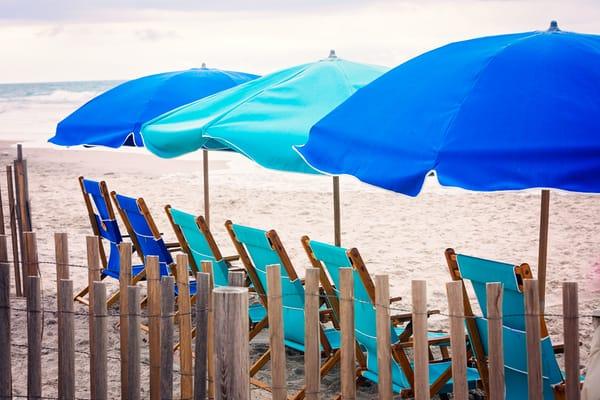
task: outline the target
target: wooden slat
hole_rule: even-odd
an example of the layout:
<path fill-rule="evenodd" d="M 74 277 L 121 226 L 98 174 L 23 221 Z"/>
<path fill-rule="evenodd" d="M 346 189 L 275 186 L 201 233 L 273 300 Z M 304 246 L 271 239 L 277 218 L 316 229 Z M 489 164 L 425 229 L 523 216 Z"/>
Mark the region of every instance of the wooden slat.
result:
<path fill-rule="evenodd" d="M 106 287 L 104 283 L 97 281 L 93 285 L 92 290 L 94 293 L 94 306 L 93 310 L 94 328 L 94 342 L 90 349 L 92 355 L 94 353 L 94 363 L 95 379 L 94 392 L 92 392 L 92 398 L 99 400 L 103 400 L 107 399 L 108 390 L 107 381 L 107 322 Z"/>
<path fill-rule="evenodd" d="M 267 270 L 268 316 L 269 324 L 269 334 L 271 354 L 271 377 L 272 395 L 274 400 L 284 400 L 287 398 L 286 377 L 286 364 L 282 310 L 281 274 L 279 265 L 268 265 Z"/>
<path fill-rule="evenodd" d="M 209 293 L 211 289 L 211 275 L 207 273 L 199 272 L 196 279 L 197 285 L 196 314 L 196 336 L 195 341 L 194 396 L 194 400 L 205 400 L 207 396 L 207 361 L 208 327 Z"/>
<path fill-rule="evenodd" d="M 319 289 L 320 271 L 316 268 L 307 268 L 305 278 L 305 350 L 304 355 L 305 377 L 305 390 L 306 400 L 318 400 L 320 388 L 320 338 L 319 315 Z"/>
<path fill-rule="evenodd" d="M 58 308 L 59 306 L 58 321 L 58 397 L 62 400 L 71 400 L 75 398 L 75 344 L 74 323 L 73 280 L 62 279 L 58 281 L 59 291 Z"/>
<path fill-rule="evenodd" d="M 160 328 L 161 323 L 160 318 L 161 305 L 160 298 L 160 275 L 159 258 L 156 256 L 147 256 L 145 264 L 148 292 L 149 336 L 149 352 L 150 374 L 150 400 L 160 400 L 160 376 L 161 362 L 160 355 L 161 351 L 160 338 L 161 333 Z"/>
<path fill-rule="evenodd" d="M 0 398 L 12 398 L 12 375 L 11 352 L 11 332 L 10 289 L 10 268 L 9 264 L 1 261 L 0 266 Z"/>
<path fill-rule="evenodd" d="M 540 309 L 538 281 L 533 279 L 525 279 L 524 282 L 526 334 L 528 377 L 528 391 L 530 399 L 542 399 L 542 389 L 541 352 L 540 335 L 541 337 L 540 318 Z"/>
<path fill-rule="evenodd" d="M 228 274 L 228 282 L 229 286 L 233 286 L 244 287 L 245 285 L 245 279 L 246 277 L 244 272 L 242 271 L 229 271 Z"/>
<path fill-rule="evenodd" d="M 23 266 L 24 268 L 24 274 L 26 277 L 30 276 L 34 276 L 38 275 L 39 269 L 37 249 L 37 243 L 36 236 L 34 232 L 27 231 L 23 233 L 24 247 L 23 249 L 24 253 L 22 253 L 24 262 Z M 24 280 L 24 292 L 27 296 L 27 290 L 28 280 Z"/>
<path fill-rule="evenodd" d="M 40 285 L 40 277 L 36 276 L 29 276 L 27 285 L 29 289 L 27 293 L 27 337 L 28 341 L 27 358 L 27 396 L 34 399 L 42 396 L 42 392 L 41 357 L 42 351 L 41 347 L 42 343 L 42 315 Z"/>
<path fill-rule="evenodd" d="M 378 381 L 378 398 L 381 400 L 392 400 L 391 361 L 391 339 L 389 280 L 387 275 L 375 275 L 375 295 L 376 317 L 377 351 Z"/>
<path fill-rule="evenodd" d="M 504 360 L 503 346 L 502 321 L 503 317 L 502 308 L 503 289 L 501 283 L 487 283 L 486 287 L 487 295 L 488 331 L 488 356 L 490 376 L 489 389 L 490 400 L 504 400 L 505 396 L 505 383 Z"/>
<path fill-rule="evenodd" d="M 23 261 L 26 261 L 26 250 L 24 237 L 24 233 L 32 230 L 29 207 L 26 160 L 23 160 L 22 155 L 22 148 L 19 143 L 17 146 L 17 152 L 20 156 L 14 162 L 14 183 L 15 205 L 15 212 L 18 235 L 20 246 L 20 252 Z M 27 275 L 26 271 L 23 271 L 23 292 L 26 296 L 26 280 L 24 279 Z"/>
<path fill-rule="evenodd" d="M 15 287 L 16 295 L 19 297 L 23 296 L 23 278 L 24 276 L 23 269 L 20 263 L 19 242 L 19 233 L 17 227 L 17 220 L 15 204 L 15 199 L 13 183 L 13 175 L 11 166 L 6 166 L 7 178 L 7 184 L 10 220 L 11 242 L 13 258 L 13 264 L 15 280 Z"/>
<path fill-rule="evenodd" d="M 94 306 L 94 291 L 92 290 L 95 282 L 100 280 L 99 240 L 98 236 L 87 236 L 86 239 L 87 259 L 88 271 L 88 311 L 91 316 L 93 314 Z M 95 353 L 90 353 L 90 388 L 91 393 L 95 393 L 95 380 L 96 372 L 94 368 L 96 364 Z M 89 332 L 89 342 L 92 347 L 94 342 L 94 318 L 88 318 Z"/>
<path fill-rule="evenodd" d="M 548 243 L 549 221 L 550 190 L 546 189 L 543 189 L 541 193 L 540 222 L 539 243 L 538 266 L 539 295 L 540 307 L 542 313 L 545 308 L 545 290 L 546 280 L 547 258 Z"/>
<path fill-rule="evenodd" d="M 209 281 L 210 289 L 208 293 L 208 308 L 207 331 L 207 391 L 208 399 L 214 399 L 214 390 L 215 386 L 214 373 L 214 369 L 215 365 L 214 360 L 214 323 L 213 300 L 212 293 L 214 285 L 213 275 L 212 262 L 208 261 L 203 261 L 201 264 L 202 271 L 210 275 Z"/>
<path fill-rule="evenodd" d="M 563 305 L 564 327 L 565 360 L 566 396 L 567 400 L 579 400 L 581 396 L 580 389 L 580 373 L 579 368 L 580 364 L 579 349 L 579 317 L 578 294 L 578 284 L 575 282 L 563 282 Z"/>
<path fill-rule="evenodd" d="M 60 287 L 61 289 L 60 281 L 64 279 L 66 280 L 70 279 L 69 263 L 68 246 L 68 238 L 66 233 L 54 233 L 55 252 L 56 272 L 57 294 L 57 306 L 60 308 L 59 302 L 61 301 L 62 297 L 60 293 Z"/>
<path fill-rule="evenodd" d="M 339 176 L 333 176 L 333 197 L 334 219 L 334 242 L 337 247 L 341 246 L 341 217 L 340 194 L 340 185 Z"/>
<path fill-rule="evenodd" d="M 341 339 L 341 357 L 340 366 L 342 399 L 347 400 L 353 400 L 356 398 L 355 371 L 355 343 L 354 320 L 354 303 L 353 299 L 354 293 L 353 270 L 350 268 L 340 268 L 340 317 Z"/>
<path fill-rule="evenodd" d="M 227 336 L 223 334 L 215 335 L 214 342 L 216 379 L 215 384 L 215 399 L 220 400 L 250 400 L 249 363 L 249 352 L 248 331 L 249 327 L 248 314 L 248 289 L 238 287 L 220 287 L 213 290 L 213 296 L 215 315 L 215 332 L 228 332 Z"/>
<path fill-rule="evenodd" d="M 1 189 L 0 190 L 0 235 L 6 235 L 5 224 L 4 207 L 2 197 Z"/>
<path fill-rule="evenodd" d="M 181 399 L 191 399 L 194 393 L 193 388 L 192 351 L 192 336 L 191 313 L 191 306 L 189 286 L 188 265 L 188 259 L 186 254 L 177 254 L 176 273 L 178 290 L 177 302 L 178 306 L 178 310 L 180 341 L 180 349 L 181 389 Z"/>
<path fill-rule="evenodd" d="M 140 400 L 140 295 L 138 286 L 128 286 L 127 290 L 128 306 L 127 312 L 128 316 L 128 329 L 127 350 L 128 354 L 127 380 L 125 389 L 126 393 L 125 399 L 132 400 Z"/>
<path fill-rule="evenodd" d="M 161 283 L 161 362 L 162 366 L 160 376 L 160 399 L 173 399 L 173 333 L 175 309 L 174 280 L 173 276 L 163 276 Z"/>
<path fill-rule="evenodd" d="M 468 400 L 467 370 L 466 343 L 465 338 L 463 296 L 462 289 L 462 282 L 458 281 L 454 281 L 446 283 L 450 317 L 450 332 L 452 356 L 453 399 L 462 400 Z"/>
<path fill-rule="evenodd" d="M 428 366 L 429 358 L 429 351 L 427 337 L 427 302 L 426 281 L 420 280 L 412 280 L 412 297 L 413 309 L 412 313 L 414 350 L 414 382 L 415 400 L 424 400 L 430 398 L 429 387 L 429 370 Z"/>
<path fill-rule="evenodd" d="M 130 243 L 123 243 L 119 244 L 120 269 L 119 276 L 119 287 L 120 295 L 119 299 L 120 319 L 119 329 L 120 337 L 120 365 L 121 387 L 121 398 L 127 398 L 128 382 L 128 348 L 127 343 L 129 334 L 128 329 L 129 323 L 129 319 L 127 315 L 128 305 L 128 287 L 132 282 L 131 270 L 132 260 L 132 247 Z"/>

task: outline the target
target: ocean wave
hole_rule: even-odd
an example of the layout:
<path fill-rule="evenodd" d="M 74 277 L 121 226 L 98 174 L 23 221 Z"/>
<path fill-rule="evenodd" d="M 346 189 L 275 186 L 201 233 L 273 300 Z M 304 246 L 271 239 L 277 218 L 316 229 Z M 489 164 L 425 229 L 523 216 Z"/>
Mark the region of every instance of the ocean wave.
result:
<path fill-rule="evenodd" d="M 0 98 L 0 101 L 13 103 L 17 102 L 48 104 L 74 104 L 83 103 L 88 101 L 99 94 L 101 92 L 95 91 L 72 91 L 61 89 L 57 89 L 48 93 L 32 94 L 15 97 L 8 97 Z"/>

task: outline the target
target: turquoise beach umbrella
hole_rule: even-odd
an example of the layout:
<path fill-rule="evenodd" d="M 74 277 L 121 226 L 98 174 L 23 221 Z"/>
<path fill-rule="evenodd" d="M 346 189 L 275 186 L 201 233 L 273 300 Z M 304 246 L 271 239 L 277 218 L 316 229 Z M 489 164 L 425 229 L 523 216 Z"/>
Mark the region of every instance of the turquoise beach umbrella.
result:
<path fill-rule="evenodd" d="M 314 124 L 352 95 L 355 91 L 371 82 L 387 70 L 383 67 L 356 63 L 339 59 L 332 50 L 329 57 L 320 61 L 296 66 L 266 75 L 262 77 L 170 111 L 146 123 L 141 130 L 145 146 L 158 156 L 168 158 L 178 156 L 201 149 L 216 150 L 231 150 L 241 153 L 264 167 L 284 171 L 315 174 L 320 173 L 308 165 L 293 148 L 306 143 L 310 129 Z M 339 243 L 339 182 L 336 176 L 334 182 L 336 233 L 336 243 Z"/>

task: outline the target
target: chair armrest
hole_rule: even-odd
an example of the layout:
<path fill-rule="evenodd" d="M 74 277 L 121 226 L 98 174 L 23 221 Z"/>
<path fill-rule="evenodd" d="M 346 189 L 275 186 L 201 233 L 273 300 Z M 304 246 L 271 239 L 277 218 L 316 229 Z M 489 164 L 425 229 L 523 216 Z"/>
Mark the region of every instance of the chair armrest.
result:
<path fill-rule="evenodd" d="M 319 311 L 320 319 L 322 323 L 327 323 L 325 322 L 333 321 L 333 310 L 331 309 L 324 309 Z"/>
<path fill-rule="evenodd" d="M 402 297 L 401 296 L 397 296 L 395 297 L 391 297 L 389 301 L 391 302 L 389 303 L 392 303 L 397 302 L 402 300 Z"/>
<path fill-rule="evenodd" d="M 244 267 L 234 266 L 233 266 L 228 268 L 228 271 L 237 272 L 246 272 L 246 270 Z"/>
<path fill-rule="evenodd" d="M 168 251 L 171 253 L 182 251 L 182 248 L 180 247 L 167 247 Z"/>
<path fill-rule="evenodd" d="M 401 313 L 403 314 L 399 314 L 391 315 L 391 319 L 392 323 L 397 324 L 405 322 L 411 322 L 412 320 L 412 313 Z M 441 310 L 429 310 L 428 309 L 427 314 L 428 317 L 432 315 L 439 314 Z"/>
<path fill-rule="evenodd" d="M 227 262 L 236 261 L 240 259 L 240 256 L 238 255 L 230 255 L 232 256 L 227 256 L 223 257 L 223 261 Z"/>
<path fill-rule="evenodd" d="M 172 242 L 170 243 L 165 243 L 165 246 L 168 248 L 174 248 L 176 247 L 181 248 L 181 246 L 179 242 Z"/>

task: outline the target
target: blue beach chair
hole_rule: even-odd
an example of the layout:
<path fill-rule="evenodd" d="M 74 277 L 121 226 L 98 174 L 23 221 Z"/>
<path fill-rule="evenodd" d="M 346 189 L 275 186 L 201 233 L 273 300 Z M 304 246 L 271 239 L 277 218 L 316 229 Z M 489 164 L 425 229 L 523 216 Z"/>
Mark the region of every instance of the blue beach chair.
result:
<path fill-rule="evenodd" d="M 472 347 L 484 384 L 484 388 L 488 388 L 488 372 L 487 368 L 488 340 L 487 299 L 486 288 L 487 283 L 501 283 L 503 287 L 503 329 L 506 399 L 523 400 L 528 398 L 527 360 L 523 279 L 532 279 L 533 275 L 528 264 L 515 265 L 458 254 L 452 249 L 447 249 L 446 257 L 452 280 L 462 281 L 466 294 L 465 280 L 470 282 L 480 307 L 483 316 L 467 319 L 467 327 Z M 544 317 L 541 315 L 541 341 L 543 392 L 544 400 L 564 399 L 564 378 L 555 356 L 555 350 L 550 339 Z M 465 315 L 474 315 L 469 299 L 464 296 Z"/>
<path fill-rule="evenodd" d="M 279 265 L 281 272 L 281 287 L 282 293 L 284 341 L 286 346 L 297 351 L 304 352 L 305 340 L 304 312 L 305 296 L 304 287 L 295 270 L 275 230 L 266 231 L 250 227 L 234 224 L 228 220 L 225 225 L 245 267 L 256 291 L 263 300 L 263 304 L 268 308 L 266 300 L 267 291 L 267 276 L 266 267 L 270 265 Z M 326 356 L 322 362 L 320 371 L 322 376 L 326 375 L 336 364 L 340 357 L 340 338 L 338 329 L 321 327 L 321 339 L 322 353 Z M 250 370 L 250 377 L 254 376 L 270 359 L 270 351 L 266 351 L 252 366 Z M 252 379 L 254 385 L 269 390 L 269 386 L 264 382 Z M 301 389 L 291 399 L 304 399 L 305 390 Z M 327 310 L 323 310 L 321 314 L 325 314 Z"/>
<path fill-rule="evenodd" d="M 101 244 L 99 247 L 100 256 L 102 267 L 101 280 L 109 276 L 118 280 L 120 273 L 120 259 L 118 245 L 123 242 L 123 237 L 128 237 L 121 234 L 109 196 L 108 188 L 104 181 L 99 182 L 79 177 L 79 182 L 88 213 L 93 234 L 101 238 Z M 75 300 L 85 304 L 89 304 L 86 296 L 90 290 L 87 286 L 75 295 Z M 131 274 L 134 281 L 138 281 L 143 270 L 144 266 L 140 264 L 132 266 Z M 109 307 L 118 300 L 119 292 L 118 290 L 108 298 L 107 303 Z M 108 256 L 106 250 L 103 244 L 108 244 Z"/>
<path fill-rule="evenodd" d="M 188 255 L 191 268 L 196 271 L 201 271 L 202 262 L 207 261 L 211 262 L 213 267 L 212 275 L 214 287 L 228 286 L 228 276 L 229 270 L 233 268 L 229 262 L 238 260 L 240 256 L 223 257 L 221 252 L 207 224 L 202 216 L 195 216 L 185 212 L 178 210 L 167 205 L 165 210 L 183 251 Z M 259 332 L 267 326 L 266 310 L 261 303 L 254 303 L 249 305 L 249 317 L 251 329 L 249 333 L 250 340 L 254 338 Z"/>
<path fill-rule="evenodd" d="M 374 382 L 378 383 L 377 346 L 375 300 L 375 286 L 365 265 L 357 249 L 353 248 L 349 250 L 329 244 L 310 240 L 306 235 L 301 240 L 313 267 L 320 269 L 322 285 L 328 294 L 328 298 L 337 302 L 340 279 L 339 268 L 352 268 L 354 280 L 355 336 L 357 341 L 366 354 L 366 361 L 362 366 L 361 375 Z M 414 376 L 412 364 L 404 350 L 412 333 L 411 313 L 392 316 L 390 322 L 392 349 L 392 390 L 404 397 L 412 397 L 414 388 Z M 451 362 L 445 357 L 441 360 L 430 360 L 429 369 L 431 397 L 437 394 L 446 394 L 452 391 L 451 370 Z M 428 332 L 429 345 L 437 345 L 444 349 L 448 344 L 449 339 L 446 334 L 438 332 Z M 479 379 L 477 371 L 472 368 L 467 368 L 467 377 L 471 387 L 475 387 Z M 339 311 L 336 305 L 331 305 L 337 315 Z M 435 310 L 428 312 L 429 316 L 439 312 Z M 444 350 L 443 355 L 448 355 Z"/>

